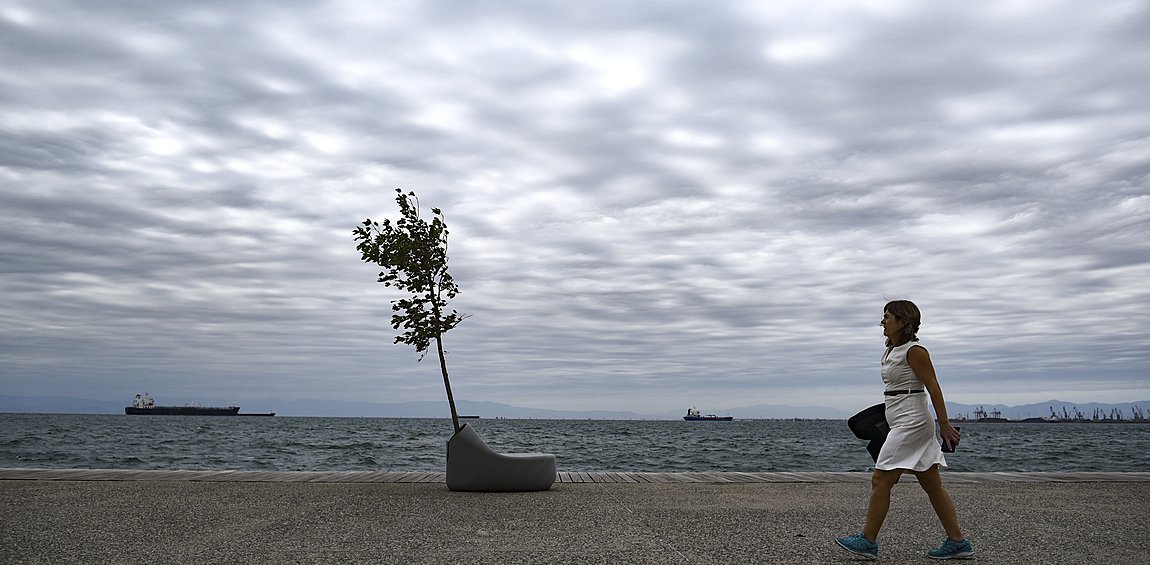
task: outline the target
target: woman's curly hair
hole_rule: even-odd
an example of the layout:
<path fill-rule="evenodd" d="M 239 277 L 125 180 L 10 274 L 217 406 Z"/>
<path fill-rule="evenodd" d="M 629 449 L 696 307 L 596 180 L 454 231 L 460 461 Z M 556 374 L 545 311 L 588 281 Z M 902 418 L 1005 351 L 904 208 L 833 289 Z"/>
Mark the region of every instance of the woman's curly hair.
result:
<path fill-rule="evenodd" d="M 889 313 L 904 323 L 897 340 L 888 339 L 886 345 L 890 347 L 897 345 L 901 345 L 908 342 L 918 341 L 917 332 L 921 324 L 921 313 L 919 309 L 913 302 L 906 300 L 895 300 L 887 303 L 884 309 L 884 313 Z"/>

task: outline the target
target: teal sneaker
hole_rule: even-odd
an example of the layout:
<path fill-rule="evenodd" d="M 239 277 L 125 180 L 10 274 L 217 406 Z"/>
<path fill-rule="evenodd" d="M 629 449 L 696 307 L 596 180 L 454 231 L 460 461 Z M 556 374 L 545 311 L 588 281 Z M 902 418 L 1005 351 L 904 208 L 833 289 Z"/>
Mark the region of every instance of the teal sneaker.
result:
<path fill-rule="evenodd" d="M 948 538 L 943 542 L 941 546 L 928 552 L 929 557 L 935 559 L 965 559 L 974 556 L 974 550 L 969 540 L 954 541 Z"/>
<path fill-rule="evenodd" d="M 853 554 L 872 560 L 878 559 L 878 546 L 877 542 L 870 542 L 861 532 L 852 536 L 835 538 L 836 543 L 844 549 Z"/>

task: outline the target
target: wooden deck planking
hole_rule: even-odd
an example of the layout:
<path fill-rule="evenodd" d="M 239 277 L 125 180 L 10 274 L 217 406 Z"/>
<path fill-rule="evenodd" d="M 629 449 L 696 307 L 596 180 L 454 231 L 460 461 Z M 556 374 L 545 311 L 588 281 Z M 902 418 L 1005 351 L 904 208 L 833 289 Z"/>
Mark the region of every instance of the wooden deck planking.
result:
<path fill-rule="evenodd" d="M 277 471 L 207 470 L 50 469 L 16 468 L 0 468 L 0 480 L 81 481 L 173 481 L 200 482 L 301 482 L 324 483 L 446 483 L 446 473 L 430 471 Z M 689 473 L 590 471 L 559 471 L 556 477 L 558 484 L 657 484 L 698 483 L 721 484 L 776 483 L 865 483 L 870 481 L 870 472 L 694 472 Z M 956 483 L 999 483 L 1044 482 L 1076 483 L 1089 482 L 1150 482 L 1150 472 L 987 472 L 983 473 L 947 472 L 943 474 L 945 481 Z M 903 478 L 913 481 L 914 477 L 908 474 Z"/>
<path fill-rule="evenodd" d="M 395 473 L 390 482 L 398 482 L 396 483 L 409 482 L 413 477 L 417 476 L 417 473 L 411 472 L 402 472 L 398 473 Z"/>

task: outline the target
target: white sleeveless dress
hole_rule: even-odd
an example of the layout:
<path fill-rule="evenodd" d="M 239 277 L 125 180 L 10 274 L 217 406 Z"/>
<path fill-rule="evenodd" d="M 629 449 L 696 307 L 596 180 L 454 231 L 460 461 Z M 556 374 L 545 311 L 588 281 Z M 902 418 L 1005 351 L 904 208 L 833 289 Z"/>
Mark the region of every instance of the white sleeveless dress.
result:
<path fill-rule="evenodd" d="M 884 396 L 887 421 L 891 429 L 879 453 L 875 468 L 881 470 L 901 469 L 915 471 L 925 471 L 937 464 L 945 468 L 946 462 L 936 438 L 936 429 L 934 420 L 929 408 L 929 396 L 923 384 L 906 360 L 907 351 L 921 344 L 913 341 L 890 349 L 883 357 L 881 374 L 886 390 L 921 390 L 925 392 Z"/>

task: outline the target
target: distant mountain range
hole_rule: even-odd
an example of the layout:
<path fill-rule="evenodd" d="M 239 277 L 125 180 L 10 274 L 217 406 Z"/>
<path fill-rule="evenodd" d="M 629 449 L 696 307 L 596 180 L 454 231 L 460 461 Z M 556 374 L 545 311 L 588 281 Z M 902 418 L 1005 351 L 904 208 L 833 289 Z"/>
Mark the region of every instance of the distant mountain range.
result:
<path fill-rule="evenodd" d="M 242 412 L 275 412 L 281 416 L 435 418 L 450 417 L 446 400 L 397 403 L 381 403 L 311 400 L 307 401 L 271 401 L 241 403 Z M 1018 419 L 1049 416 L 1052 410 L 1059 415 L 1067 414 L 1072 417 L 1078 412 L 1090 419 L 1096 412 L 1107 415 L 1118 409 L 1127 419 L 1133 415 L 1132 407 L 1136 406 L 1150 413 L 1150 400 L 1118 404 L 1084 403 L 1051 400 L 1044 402 L 1014 406 L 999 404 L 971 404 L 947 403 L 948 414 L 953 418 L 965 415 L 972 418 L 979 407 L 987 413 L 998 412 L 1003 418 Z M 651 414 L 622 411 L 588 410 L 555 410 L 520 407 L 496 402 L 459 400 L 456 405 L 461 415 L 475 415 L 486 418 L 533 419 L 608 419 L 612 420 L 645 419 L 680 419 L 687 409 Z M 127 401 L 104 401 L 70 397 L 28 397 L 0 395 L 0 412 L 19 413 L 63 413 L 122 414 Z M 758 404 L 750 406 L 711 410 L 702 407 L 701 412 L 732 416 L 738 419 L 845 419 L 854 413 L 829 407 Z M 200 401 L 204 405 L 227 406 L 230 402 Z M 157 404 L 184 404 L 170 399 L 158 399 Z"/>

